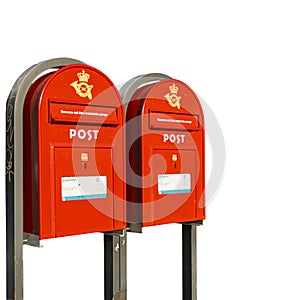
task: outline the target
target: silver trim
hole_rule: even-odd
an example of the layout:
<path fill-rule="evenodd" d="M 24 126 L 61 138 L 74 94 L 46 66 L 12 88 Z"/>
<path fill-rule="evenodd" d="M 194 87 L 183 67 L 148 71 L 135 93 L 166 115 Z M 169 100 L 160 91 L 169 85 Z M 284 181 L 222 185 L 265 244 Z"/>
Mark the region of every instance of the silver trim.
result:
<path fill-rule="evenodd" d="M 125 112 L 127 111 L 127 107 L 129 102 L 136 90 L 146 84 L 148 84 L 158 82 L 165 79 L 169 79 L 170 78 L 168 75 L 160 73 L 147 73 L 149 74 L 145 74 L 137 76 L 131 79 L 124 84 L 119 90 L 120 93 L 124 104 Z"/>

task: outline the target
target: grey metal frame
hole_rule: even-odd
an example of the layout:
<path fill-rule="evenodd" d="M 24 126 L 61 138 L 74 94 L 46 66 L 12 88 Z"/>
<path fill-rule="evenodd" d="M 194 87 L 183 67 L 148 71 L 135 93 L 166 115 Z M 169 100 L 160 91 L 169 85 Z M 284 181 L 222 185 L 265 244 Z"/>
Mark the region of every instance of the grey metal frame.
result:
<path fill-rule="evenodd" d="M 23 300 L 23 244 L 24 240 L 23 233 L 23 108 L 26 95 L 33 81 L 44 72 L 50 69 L 59 68 L 71 64 L 83 63 L 75 59 L 65 58 L 58 58 L 56 59 L 48 60 L 35 65 L 26 70 L 17 80 L 14 85 L 7 100 L 6 121 L 6 244 L 7 296 L 7 300 Z M 25 236 L 25 243 L 31 243 L 33 237 Z M 35 236 L 33 244 L 39 245 L 39 238 Z"/>

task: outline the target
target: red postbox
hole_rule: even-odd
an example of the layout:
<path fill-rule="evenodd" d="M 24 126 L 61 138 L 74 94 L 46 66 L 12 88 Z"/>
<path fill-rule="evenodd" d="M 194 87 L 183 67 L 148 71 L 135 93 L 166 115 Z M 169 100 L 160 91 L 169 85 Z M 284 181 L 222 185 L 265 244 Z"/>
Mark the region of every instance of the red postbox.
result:
<path fill-rule="evenodd" d="M 122 129 L 124 122 L 124 113 L 119 93 L 108 77 L 98 70 L 89 66 L 81 64 L 68 66 L 44 75 L 33 83 L 27 95 L 24 106 L 24 232 L 31 234 L 38 235 L 40 239 L 94 232 L 104 232 L 122 229 L 126 228 L 125 217 L 125 185 L 123 176 L 124 170 L 123 154 L 124 150 L 124 139 Z"/>
<path fill-rule="evenodd" d="M 126 115 L 127 152 L 129 156 L 129 162 L 127 166 L 127 194 L 128 206 L 127 213 L 130 223 L 140 223 L 144 226 L 178 222 L 191 222 L 202 221 L 205 217 L 205 199 L 204 195 L 205 183 L 204 144 L 204 119 L 202 109 L 198 98 L 191 88 L 184 83 L 174 79 L 165 79 L 158 82 L 143 85 L 136 90 L 128 103 Z"/>

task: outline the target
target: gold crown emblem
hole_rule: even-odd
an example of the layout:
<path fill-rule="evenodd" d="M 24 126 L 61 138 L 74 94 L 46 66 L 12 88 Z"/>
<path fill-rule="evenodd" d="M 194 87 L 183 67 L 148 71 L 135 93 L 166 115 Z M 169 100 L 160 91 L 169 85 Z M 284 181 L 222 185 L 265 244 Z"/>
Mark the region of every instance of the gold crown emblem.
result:
<path fill-rule="evenodd" d="M 169 87 L 171 93 L 173 94 L 177 94 L 179 88 L 173 83 L 173 85 Z"/>
<path fill-rule="evenodd" d="M 169 105 L 172 107 L 178 107 L 176 108 L 180 109 L 180 104 L 181 96 L 179 96 L 177 95 L 179 88 L 173 83 L 169 88 L 170 92 L 164 96 L 168 101 Z"/>
<path fill-rule="evenodd" d="M 77 73 L 78 78 L 80 82 L 88 82 L 88 81 L 90 77 L 90 76 L 89 74 L 84 71 L 86 70 L 82 70 L 82 72 Z"/>
<path fill-rule="evenodd" d="M 79 81 L 75 81 L 69 85 L 74 88 L 74 89 L 79 96 L 84 98 L 86 97 L 91 100 L 92 100 L 92 95 L 91 90 L 92 92 L 93 85 L 90 85 L 87 83 L 90 77 L 90 75 L 83 70 L 81 72 L 77 73 L 77 74 Z"/>

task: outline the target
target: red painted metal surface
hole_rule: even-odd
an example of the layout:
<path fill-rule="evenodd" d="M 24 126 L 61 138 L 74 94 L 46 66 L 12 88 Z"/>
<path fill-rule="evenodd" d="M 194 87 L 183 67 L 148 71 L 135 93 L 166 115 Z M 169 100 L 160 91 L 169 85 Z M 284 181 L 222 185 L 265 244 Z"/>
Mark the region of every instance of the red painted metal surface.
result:
<path fill-rule="evenodd" d="M 129 222 L 137 222 L 142 219 L 142 226 L 147 226 L 178 222 L 191 222 L 205 219 L 205 197 L 204 193 L 205 185 L 204 120 L 202 109 L 199 100 L 194 92 L 187 85 L 180 81 L 172 79 L 168 79 L 156 83 L 144 86 L 137 90 L 128 105 L 126 114 L 127 140 L 127 151 L 129 155 L 129 162 L 127 168 L 127 200 L 134 204 L 128 206 L 133 208 L 127 211 Z M 135 205 L 142 205 L 142 216 L 136 216 Z"/>
<path fill-rule="evenodd" d="M 106 75 L 96 69 L 86 65 L 71 65 L 58 70 L 39 79 L 33 84 L 26 98 L 24 111 L 24 232 L 40 234 L 40 239 L 94 232 L 102 232 L 116 230 L 125 228 L 125 207 L 124 152 L 124 137 L 123 133 L 124 113 L 120 96 L 116 88 Z M 99 183 L 96 187 L 94 182 Z"/>

